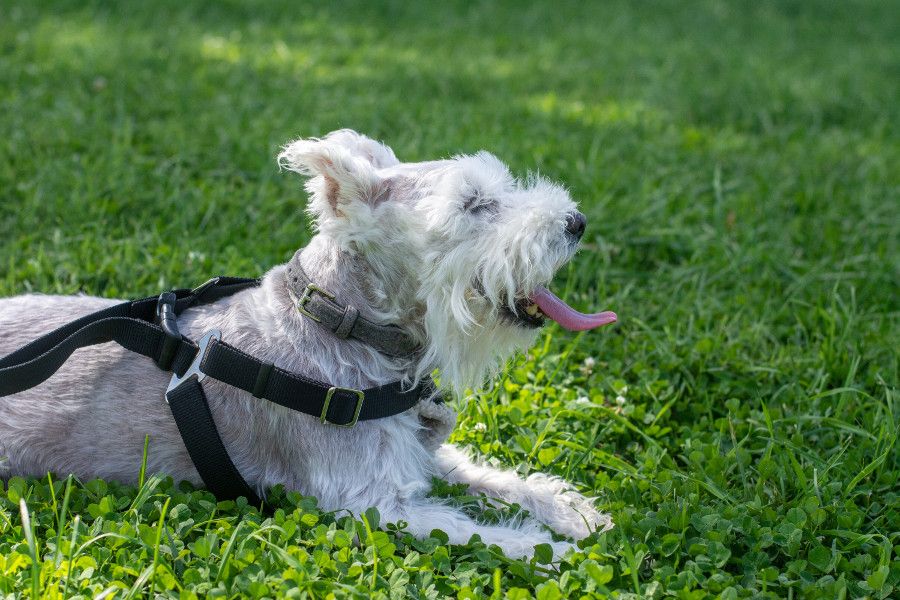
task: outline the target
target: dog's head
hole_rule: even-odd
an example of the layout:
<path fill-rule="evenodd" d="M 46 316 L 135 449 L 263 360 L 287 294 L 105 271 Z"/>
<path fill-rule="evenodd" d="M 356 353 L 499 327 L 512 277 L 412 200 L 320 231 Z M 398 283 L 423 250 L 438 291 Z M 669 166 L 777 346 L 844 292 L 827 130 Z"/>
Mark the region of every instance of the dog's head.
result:
<path fill-rule="evenodd" d="M 420 364 L 423 375 L 438 366 L 444 379 L 458 391 L 479 385 L 487 372 L 515 351 L 531 345 L 546 316 L 571 329 L 588 329 L 615 321 L 612 312 L 582 316 L 545 289 L 555 272 L 574 255 L 586 223 L 566 189 L 537 176 L 517 180 L 502 161 L 486 152 L 429 162 L 400 163 L 390 148 L 350 130 L 338 130 L 321 139 L 301 139 L 286 145 L 277 160 L 283 167 L 311 177 L 305 186 L 310 194 L 309 210 L 314 217 L 319 235 L 327 236 L 343 250 L 364 259 L 374 280 L 366 283 L 380 287 L 385 306 L 377 307 L 384 313 L 399 315 L 398 323 L 420 337 L 426 352 Z"/>

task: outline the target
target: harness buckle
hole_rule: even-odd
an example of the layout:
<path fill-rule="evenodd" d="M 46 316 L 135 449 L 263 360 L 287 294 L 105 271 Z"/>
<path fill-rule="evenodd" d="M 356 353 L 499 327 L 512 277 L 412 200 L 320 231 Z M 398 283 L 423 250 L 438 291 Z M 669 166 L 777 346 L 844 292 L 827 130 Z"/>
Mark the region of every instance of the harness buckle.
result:
<path fill-rule="evenodd" d="M 177 297 L 174 292 L 163 292 L 158 298 L 156 310 L 156 321 L 164 335 L 160 352 L 155 364 L 161 369 L 168 371 L 171 367 L 182 339 L 178 326 L 175 308 Z"/>
<path fill-rule="evenodd" d="M 217 329 L 213 329 L 204 334 L 198 343 L 198 351 L 192 363 L 181 377 L 174 373 L 166 389 L 165 398 L 166 402 L 169 403 L 169 394 L 190 377 L 196 376 L 198 384 L 206 378 L 206 374 L 200 370 L 200 365 L 205 357 L 210 343 L 214 340 L 220 340 L 222 335 L 221 331 Z"/>
<path fill-rule="evenodd" d="M 335 300 L 335 296 L 327 291 L 311 283 L 306 286 L 302 295 L 297 302 L 297 310 L 302 314 L 312 319 L 316 322 L 321 323 L 321 320 L 306 309 L 306 304 L 310 301 L 312 294 L 317 292 L 321 295 L 331 300 Z M 349 390 L 353 392 L 357 390 Z M 344 388 L 336 388 L 339 389 L 346 389 Z"/>
<path fill-rule="evenodd" d="M 334 386 L 327 391 L 324 405 L 320 417 L 321 424 L 327 424 L 342 427 L 352 428 L 357 422 L 363 403 L 365 395 L 363 391 L 355 389 Z M 356 402 L 352 419 L 346 423 L 336 423 L 328 420 L 327 415 L 332 398 L 336 392 L 345 392 L 356 397 Z"/>

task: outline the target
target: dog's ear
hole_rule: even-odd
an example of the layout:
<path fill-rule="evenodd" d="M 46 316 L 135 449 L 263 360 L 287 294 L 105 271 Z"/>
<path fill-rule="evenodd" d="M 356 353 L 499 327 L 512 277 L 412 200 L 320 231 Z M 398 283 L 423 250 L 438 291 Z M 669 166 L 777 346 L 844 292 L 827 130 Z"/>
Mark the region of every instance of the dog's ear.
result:
<path fill-rule="evenodd" d="M 340 129 L 326 135 L 324 140 L 334 143 L 343 147 L 353 155 L 367 160 L 374 166 L 379 169 L 397 165 L 399 161 L 390 147 L 355 131 L 350 129 Z"/>
<path fill-rule="evenodd" d="M 355 202 L 374 204 L 378 202 L 385 196 L 386 182 L 377 172 L 375 165 L 366 157 L 352 152 L 338 139 L 334 139 L 329 136 L 323 139 L 315 138 L 296 140 L 284 146 L 278 157 L 278 162 L 281 167 L 312 178 L 307 184 L 307 188 L 314 196 L 323 198 L 337 214 L 340 205 Z"/>

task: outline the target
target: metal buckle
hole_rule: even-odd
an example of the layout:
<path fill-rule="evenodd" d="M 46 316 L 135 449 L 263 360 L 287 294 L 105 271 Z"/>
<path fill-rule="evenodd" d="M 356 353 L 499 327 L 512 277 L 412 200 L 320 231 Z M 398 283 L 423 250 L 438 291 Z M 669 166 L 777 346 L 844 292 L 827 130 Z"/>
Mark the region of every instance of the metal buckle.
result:
<path fill-rule="evenodd" d="M 211 288 L 217 285 L 222 277 L 213 277 L 190 291 L 190 295 L 194 297 L 191 306 L 201 303 L 203 295 Z"/>
<path fill-rule="evenodd" d="M 297 310 L 302 314 L 312 319 L 317 322 L 321 323 L 320 319 L 308 311 L 305 307 L 310 300 L 314 292 L 317 292 L 322 295 L 331 300 L 335 299 L 334 295 L 323 289 L 311 283 L 306 286 L 302 295 L 297 303 Z M 340 390 L 345 388 L 336 388 Z"/>
<path fill-rule="evenodd" d="M 174 373 L 168 385 L 165 395 L 165 399 L 168 404 L 169 400 L 169 394 L 179 386 L 179 385 L 192 376 L 196 376 L 198 383 L 203 381 L 207 375 L 200 370 L 200 364 L 205 357 L 209 346 L 212 340 L 220 340 L 222 335 L 221 331 L 217 329 L 213 329 L 204 334 L 198 343 L 198 351 L 192 363 L 181 377 Z"/>
<path fill-rule="evenodd" d="M 332 387 L 327 391 L 325 402 L 320 416 L 320 420 L 323 424 L 327 424 L 342 427 L 352 427 L 357 423 L 358 419 L 364 399 L 364 392 L 356 389 L 339 387 Z M 332 422 L 327 419 L 327 412 L 332 398 L 336 391 L 345 392 L 355 395 L 357 399 L 353 417 L 351 421 L 347 423 L 336 423 Z"/>

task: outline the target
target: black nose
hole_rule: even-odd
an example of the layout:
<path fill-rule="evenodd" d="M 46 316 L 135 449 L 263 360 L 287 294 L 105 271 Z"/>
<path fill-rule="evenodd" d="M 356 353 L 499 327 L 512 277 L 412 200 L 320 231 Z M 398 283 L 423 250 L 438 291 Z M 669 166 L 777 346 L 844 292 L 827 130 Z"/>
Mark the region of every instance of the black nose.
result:
<path fill-rule="evenodd" d="M 586 227 L 586 219 L 584 215 L 576 210 L 566 215 L 566 231 L 576 239 L 580 239 L 583 235 Z"/>

